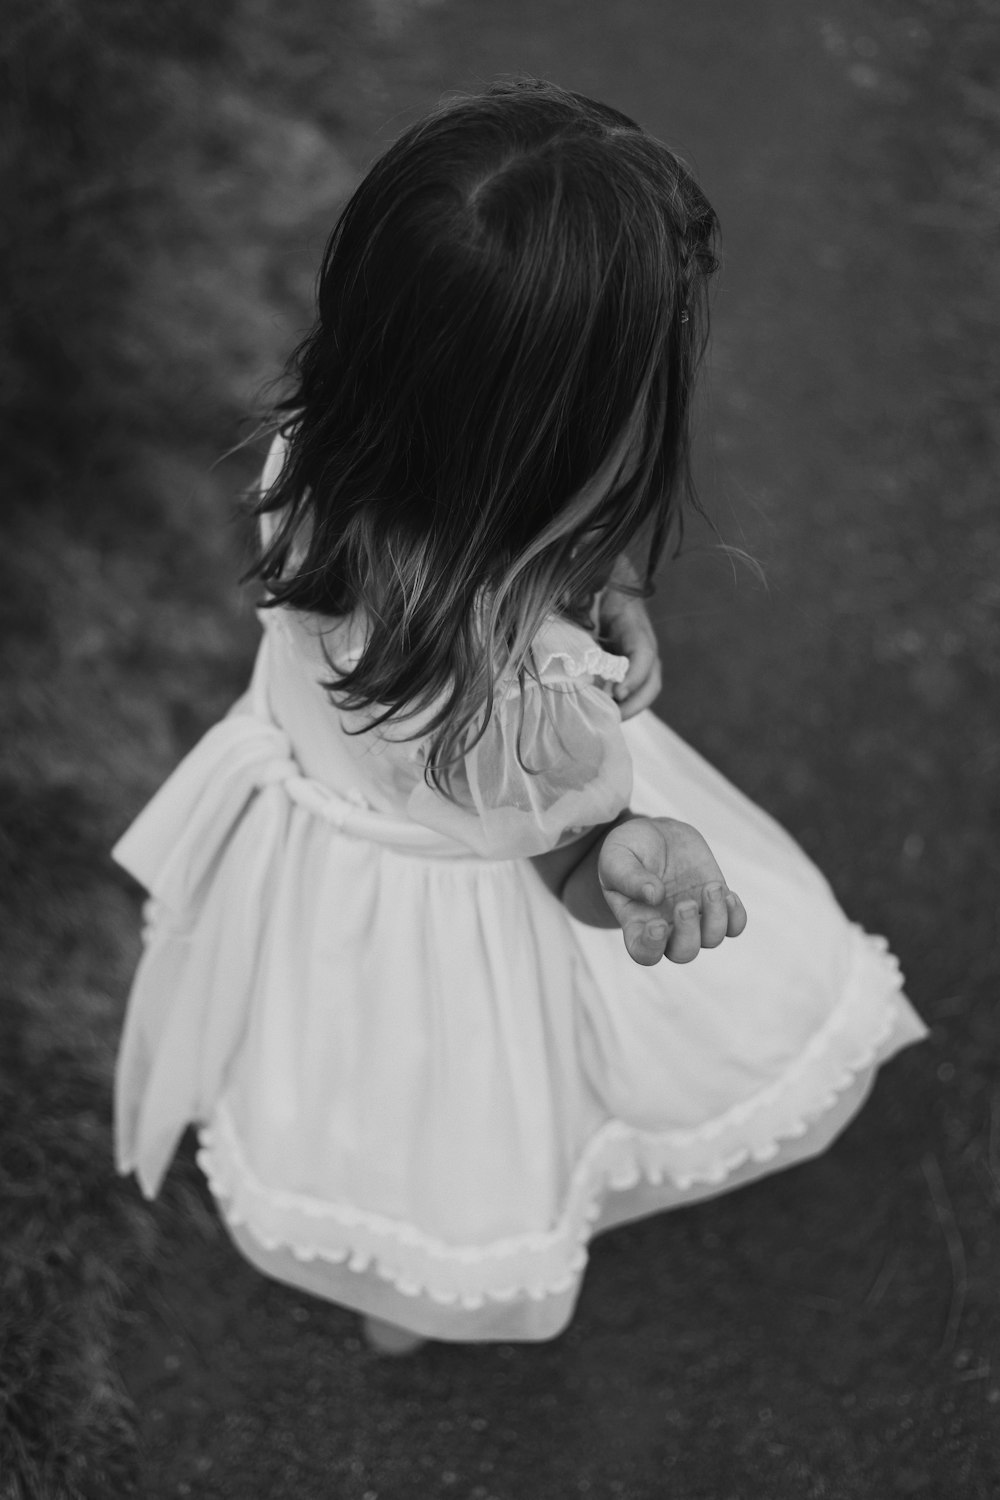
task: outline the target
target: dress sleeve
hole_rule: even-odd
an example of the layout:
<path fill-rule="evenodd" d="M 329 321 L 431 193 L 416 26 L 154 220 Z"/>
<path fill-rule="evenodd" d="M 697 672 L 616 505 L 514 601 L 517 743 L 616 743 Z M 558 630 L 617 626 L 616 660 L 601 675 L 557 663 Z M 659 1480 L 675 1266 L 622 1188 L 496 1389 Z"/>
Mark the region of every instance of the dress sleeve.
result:
<path fill-rule="evenodd" d="M 567 626 L 573 636 L 566 650 L 551 650 L 539 663 L 540 682 L 529 680 L 505 693 L 495 705 L 484 735 L 473 745 L 452 777 L 453 801 L 420 779 L 409 796 L 407 812 L 415 821 L 450 836 L 480 856 L 499 859 L 532 857 L 575 839 L 594 826 L 613 820 L 629 803 L 632 787 L 632 763 L 622 731 L 619 710 L 603 683 L 622 679 L 629 662 L 597 649 L 583 631 Z"/>

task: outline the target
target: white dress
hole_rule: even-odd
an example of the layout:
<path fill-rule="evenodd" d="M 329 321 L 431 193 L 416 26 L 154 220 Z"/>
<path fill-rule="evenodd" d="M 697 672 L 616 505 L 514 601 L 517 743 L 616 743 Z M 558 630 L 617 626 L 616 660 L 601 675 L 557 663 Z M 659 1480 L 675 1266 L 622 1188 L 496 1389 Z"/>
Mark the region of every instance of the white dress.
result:
<path fill-rule="evenodd" d="M 128 1007 L 116 1078 L 116 1159 L 153 1197 L 187 1123 L 200 1126 L 199 1160 L 237 1246 L 263 1272 L 346 1305 L 441 1339 L 549 1339 L 570 1320 L 593 1234 L 617 1223 L 712 1195 L 820 1152 L 858 1110 L 880 1063 L 924 1034 L 885 942 L 848 921 L 819 871 L 785 832 L 648 711 L 623 724 L 607 687 L 627 668 L 577 627 L 553 617 L 535 643 L 543 682 L 502 696 L 487 734 L 466 759 L 460 807 L 431 791 L 422 779 L 424 744 L 346 732 L 358 724 L 333 708 L 318 679 L 329 676 L 314 620 L 281 609 L 261 611 L 263 635 L 250 689 L 188 755 L 116 846 L 113 856 L 150 891 L 144 948 Z M 578 925 L 545 887 L 527 859 L 626 807 L 690 822 L 704 835 L 750 916 L 745 934 L 683 966 L 638 967 L 627 956 L 620 932 Z M 327 638 L 339 661 L 358 648 L 348 624 Z M 519 769 L 514 746 L 523 709 L 523 757 L 539 776 Z"/>

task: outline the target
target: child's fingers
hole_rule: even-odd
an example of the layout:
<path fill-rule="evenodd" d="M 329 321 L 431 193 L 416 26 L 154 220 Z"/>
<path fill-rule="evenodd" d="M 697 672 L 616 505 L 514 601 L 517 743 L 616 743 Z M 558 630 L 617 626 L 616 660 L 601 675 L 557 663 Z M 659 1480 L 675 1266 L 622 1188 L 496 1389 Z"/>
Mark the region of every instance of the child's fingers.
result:
<path fill-rule="evenodd" d="M 720 886 L 706 888 L 701 909 L 695 901 L 681 901 L 674 909 L 672 926 L 660 915 L 641 903 L 629 901 L 613 893 L 606 893 L 623 930 L 626 948 L 635 962 L 647 966 L 656 965 L 664 955 L 672 962 L 681 964 L 693 961 L 703 948 L 716 948 L 725 938 L 738 936 L 745 929 L 747 916 L 739 897 Z"/>
<path fill-rule="evenodd" d="M 616 701 L 622 701 L 630 697 L 647 679 L 654 668 L 658 666 L 658 647 L 652 632 L 645 633 L 638 629 L 630 628 L 623 632 L 620 652 L 628 658 L 628 667 L 622 682 L 611 689 Z"/>
<path fill-rule="evenodd" d="M 702 894 L 701 919 L 701 946 L 707 948 L 715 948 L 726 939 L 730 915 L 724 887 L 718 883 L 706 886 Z"/>
<path fill-rule="evenodd" d="M 655 965 L 663 956 L 665 945 L 670 932 L 670 925 L 657 910 L 641 902 L 632 901 L 613 890 L 605 890 L 605 898 L 622 931 L 626 948 L 630 956 L 635 962 L 645 965 Z"/>
<path fill-rule="evenodd" d="M 662 678 L 659 664 L 656 660 L 648 675 L 639 681 L 625 693 L 616 696 L 622 720 L 625 721 L 652 705 L 659 695 L 662 685 Z M 622 685 L 623 689 L 629 686 L 627 678 Z"/>
<path fill-rule="evenodd" d="M 698 956 L 702 946 L 702 939 L 700 915 L 698 905 L 691 901 L 683 901 L 676 906 L 673 913 L 674 925 L 666 949 L 666 955 L 671 962 L 680 964 L 690 962 Z"/>
<path fill-rule="evenodd" d="M 653 921 L 641 920 L 629 924 L 623 931 L 626 949 L 634 962 L 645 966 L 653 966 L 659 963 L 664 955 L 666 945 L 671 929 L 665 920 L 658 918 Z"/>
<path fill-rule="evenodd" d="M 607 888 L 603 893 L 610 910 L 623 931 L 635 923 L 647 923 L 663 920 L 663 911 L 654 903 L 649 903 L 642 899 L 633 899 L 612 888 Z"/>
<path fill-rule="evenodd" d="M 747 913 L 739 896 L 735 892 L 729 891 L 726 897 L 726 903 L 728 918 L 726 935 L 731 938 L 738 936 L 743 932 L 747 924 Z"/>
<path fill-rule="evenodd" d="M 700 909 L 694 901 L 682 901 L 673 909 L 674 927 L 666 948 L 666 957 L 674 963 L 687 963 L 697 957 L 701 949 L 718 947 L 725 938 L 738 936 L 745 928 L 747 919 L 745 910 L 738 896 L 718 884 L 705 888 Z"/>
<path fill-rule="evenodd" d="M 665 889 L 661 880 L 649 870 L 629 846 L 608 841 L 602 851 L 599 867 L 599 878 L 606 897 L 610 900 L 612 894 L 617 893 L 628 899 L 645 903 L 649 906 L 656 906 L 664 899 Z"/>

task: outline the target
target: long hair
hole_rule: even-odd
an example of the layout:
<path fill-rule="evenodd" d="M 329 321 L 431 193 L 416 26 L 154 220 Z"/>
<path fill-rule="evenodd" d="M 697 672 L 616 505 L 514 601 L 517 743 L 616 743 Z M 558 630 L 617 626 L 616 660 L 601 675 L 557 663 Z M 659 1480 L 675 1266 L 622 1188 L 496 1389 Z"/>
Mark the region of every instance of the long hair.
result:
<path fill-rule="evenodd" d="M 248 575 L 268 585 L 266 602 L 336 619 L 361 610 L 367 630 L 360 660 L 326 684 L 339 708 L 373 710 L 367 724 L 402 723 L 420 713 L 430 739 L 425 774 L 447 792 L 447 768 L 488 722 L 500 673 L 533 673 L 531 642 L 545 616 L 593 593 L 628 542 L 647 535 L 645 590 L 686 499 L 693 502 L 689 468 L 689 407 L 695 371 L 707 336 L 706 280 L 714 269 L 715 214 L 681 160 L 619 111 L 541 81 L 522 79 L 451 101 L 405 132 L 372 167 L 348 202 L 327 244 L 318 284 L 318 320 L 289 363 L 292 388 L 277 410 L 289 447 L 282 473 L 255 510 L 281 513 L 273 537 Z"/>

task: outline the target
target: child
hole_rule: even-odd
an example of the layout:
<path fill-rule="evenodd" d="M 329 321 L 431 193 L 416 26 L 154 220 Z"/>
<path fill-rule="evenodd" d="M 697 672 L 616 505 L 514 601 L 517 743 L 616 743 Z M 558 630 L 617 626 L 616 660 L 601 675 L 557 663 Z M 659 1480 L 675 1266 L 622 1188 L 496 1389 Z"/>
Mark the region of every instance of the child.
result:
<path fill-rule="evenodd" d="M 846 921 L 823 878 L 788 836 L 646 710 L 660 688 L 654 641 L 641 601 L 669 535 L 678 533 L 687 480 L 689 398 L 702 341 L 716 219 L 678 158 L 619 112 L 544 83 L 520 82 L 448 104 L 403 135 L 373 167 L 342 214 L 323 260 L 317 326 L 300 347 L 259 499 L 263 636 L 249 690 L 189 755 L 117 845 L 114 856 L 151 891 L 145 949 L 130 999 L 117 1076 L 117 1164 L 154 1196 L 186 1124 L 201 1125 L 199 1160 L 239 1250 L 266 1274 L 363 1312 L 374 1345 L 399 1349 L 428 1336 L 454 1340 L 551 1339 L 571 1319 L 592 1235 L 614 1224 L 712 1195 L 820 1152 L 859 1108 L 879 1064 L 922 1034 L 885 943 Z M 624 549 L 644 557 L 642 588 Z"/>

